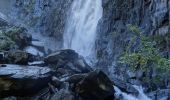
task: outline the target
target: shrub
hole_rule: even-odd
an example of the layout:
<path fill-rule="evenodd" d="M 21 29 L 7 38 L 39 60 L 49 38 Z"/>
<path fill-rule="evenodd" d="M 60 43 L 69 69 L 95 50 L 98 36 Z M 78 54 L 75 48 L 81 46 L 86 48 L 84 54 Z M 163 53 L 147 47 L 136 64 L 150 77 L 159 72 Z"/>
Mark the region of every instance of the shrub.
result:
<path fill-rule="evenodd" d="M 131 40 L 126 50 L 126 51 L 120 59 L 120 61 L 121 63 L 129 65 L 134 70 L 138 69 L 139 68 L 143 69 L 144 71 L 148 70 L 150 66 L 154 66 L 154 68 L 163 70 L 168 71 L 170 71 L 170 59 L 166 58 L 160 54 L 160 53 L 156 47 L 156 43 L 150 38 L 152 37 L 147 36 L 144 34 L 143 34 L 141 30 L 135 26 L 129 25 L 128 26 L 133 33 L 135 33 L 133 38 Z M 138 46 L 137 46 L 135 51 L 133 53 L 130 49 L 138 40 Z"/>

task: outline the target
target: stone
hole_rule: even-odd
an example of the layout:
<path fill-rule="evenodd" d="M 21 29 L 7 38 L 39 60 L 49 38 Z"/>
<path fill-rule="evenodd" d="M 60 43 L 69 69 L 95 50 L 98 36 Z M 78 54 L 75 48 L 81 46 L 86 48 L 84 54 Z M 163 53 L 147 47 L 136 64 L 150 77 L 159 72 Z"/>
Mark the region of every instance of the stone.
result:
<path fill-rule="evenodd" d="M 26 64 L 24 65 L 28 64 L 29 58 L 29 54 L 23 51 L 18 50 L 14 50 L 12 51 L 4 52 L 4 62 L 2 63 L 15 64 Z"/>
<path fill-rule="evenodd" d="M 44 56 L 44 52 L 39 51 L 37 48 L 30 46 L 27 47 L 23 50 L 33 55 L 38 56 L 39 56 L 43 57 Z"/>
<path fill-rule="evenodd" d="M 51 64 L 57 64 L 58 59 L 59 60 L 72 61 L 76 59 L 78 59 L 79 55 L 73 50 L 65 49 L 67 50 L 61 50 L 51 54 L 47 56 L 44 60 L 46 63 Z"/>
<path fill-rule="evenodd" d="M 3 35 L 3 33 L 0 33 L 0 50 L 2 51 L 3 50 L 7 50 L 14 49 L 16 45 L 15 46 L 15 42 L 11 40 L 11 39 L 6 36 Z"/>
<path fill-rule="evenodd" d="M 74 74 L 74 75 L 62 78 L 60 80 L 64 82 L 67 82 L 71 84 L 72 83 L 76 84 L 85 78 L 88 74 Z"/>
<path fill-rule="evenodd" d="M 0 58 L 0 63 L 3 64 L 15 64 L 26 65 L 31 63 L 32 62 L 41 61 L 42 59 L 42 57 L 33 55 L 24 51 L 18 50 L 12 50 L 8 51 L 0 52 L 2 54 L 3 58 L 1 60 Z M 43 65 L 42 62 L 41 64 Z"/>
<path fill-rule="evenodd" d="M 165 100 L 169 100 L 170 96 L 170 89 L 169 88 L 167 89 L 159 89 L 159 90 L 148 93 L 147 95 L 154 100 Z M 163 98 L 164 98 L 165 99 L 163 99 Z"/>
<path fill-rule="evenodd" d="M 115 86 L 119 88 L 120 90 L 124 92 L 129 93 L 136 95 L 140 94 L 139 93 L 132 85 L 133 84 L 128 83 L 125 81 L 119 79 L 115 77 L 112 77 L 112 80 Z"/>
<path fill-rule="evenodd" d="M 41 89 L 47 87 L 49 82 L 51 81 L 52 74 L 52 70 L 50 68 L 46 67 L 29 66 L 19 65 L 11 65 L 7 64 L 3 67 L 0 67 L 0 97 L 9 96 L 13 95 L 14 96 L 29 96 L 39 92 Z"/>
<path fill-rule="evenodd" d="M 41 66 L 41 67 L 45 66 L 45 65 L 44 61 L 32 61 L 34 62 L 29 62 L 28 65 L 33 66 Z"/>
<path fill-rule="evenodd" d="M 4 100 L 17 100 L 17 98 L 13 96 L 9 97 L 8 97 L 1 99 Z"/>
<path fill-rule="evenodd" d="M 76 85 L 76 91 L 83 99 L 88 100 L 113 100 L 114 98 L 114 91 L 115 93 L 113 85 L 111 81 L 108 77 L 106 77 L 108 76 L 101 71 L 97 70 L 89 73 L 88 74 L 88 75 Z"/>
<path fill-rule="evenodd" d="M 79 56 L 78 53 L 77 53 L 73 50 L 65 49 L 67 50 L 61 50 L 51 54 L 46 57 L 45 56 L 44 62 L 49 65 L 52 65 L 53 68 L 55 68 L 56 72 L 58 75 L 58 76 L 67 75 L 71 75 L 81 73 L 87 73 L 93 70 L 92 69 L 88 64 L 87 64 L 83 58 L 84 57 Z"/>
<path fill-rule="evenodd" d="M 59 91 L 52 96 L 50 100 L 75 100 L 75 98 L 73 94 L 74 93 L 69 92 L 71 91 L 65 90 L 63 90 L 63 89 Z"/>

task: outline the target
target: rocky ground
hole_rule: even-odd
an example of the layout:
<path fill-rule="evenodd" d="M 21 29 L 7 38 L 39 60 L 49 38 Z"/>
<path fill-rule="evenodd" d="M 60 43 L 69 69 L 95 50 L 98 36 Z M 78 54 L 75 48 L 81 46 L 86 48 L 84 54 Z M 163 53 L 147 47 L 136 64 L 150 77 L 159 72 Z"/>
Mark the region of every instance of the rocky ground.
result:
<path fill-rule="evenodd" d="M 38 45 L 38 41 L 36 41 L 29 35 L 27 35 L 26 29 L 20 27 L 16 27 L 12 25 L 9 25 L 9 23 L 2 19 L 0 19 L 1 26 L 0 37 L 0 79 L 0 97 L 3 100 L 45 100 L 87 100 L 85 99 L 92 100 L 103 100 L 105 99 L 110 100 L 114 100 L 114 92 L 113 82 L 108 78 L 106 74 L 99 70 L 94 70 L 85 62 L 84 58 L 72 50 L 62 50 L 51 53 L 46 55 L 43 48 Z M 27 49 L 28 47 L 36 49 L 36 53 Z"/>
<path fill-rule="evenodd" d="M 131 85 L 140 83 L 136 78 L 136 76 L 141 76 L 140 71 L 135 74 L 130 74 L 126 80 L 122 80 L 116 76 L 112 75 L 110 79 L 103 71 L 99 70 L 95 70 L 91 68 L 79 54 L 72 50 L 61 50 L 54 52 L 50 51 L 46 52 L 44 47 L 41 46 L 41 42 L 35 39 L 31 36 L 27 34 L 27 29 L 9 24 L 6 20 L 0 18 L 0 97 L 3 100 L 66 100 L 111 100 L 115 99 L 120 100 L 123 98 L 121 96 L 117 97 L 115 94 L 114 86 L 118 87 L 122 91 L 129 94 L 138 95 L 140 92 Z M 117 45 L 119 41 L 116 39 L 111 39 L 115 41 L 109 41 L 109 39 L 107 37 L 112 37 L 108 34 L 106 39 L 102 34 L 102 39 L 100 39 L 102 44 L 98 43 L 104 51 L 98 50 L 99 54 L 103 55 L 98 55 L 102 60 L 95 66 L 103 68 L 108 65 L 104 65 L 114 59 L 109 57 L 118 54 L 121 52 Z M 59 28 L 61 27 L 55 28 L 57 21 L 58 22 L 63 19 L 58 19 L 58 16 L 55 20 L 55 23 L 52 23 L 53 19 L 55 13 L 48 14 L 50 17 L 45 17 L 46 22 L 42 23 L 42 27 L 46 27 L 45 32 L 52 29 L 47 29 L 50 27 L 55 30 L 48 34 L 51 35 L 54 33 L 61 33 L 64 31 Z M 152 92 L 146 89 L 147 95 L 153 99 L 159 99 L 163 97 L 168 97 L 170 94 L 170 88 L 164 88 L 164 89 L 153 91 Z M 120 30 L 122 26 L 123 22 L 118 22 L 124 18 L 118 19 L 120 14 L 116 14 L 113 19 L 118 21 L 117 23 L 113 23 L 114 25 L 109 24 L 104 26 L 110 25 L 109 27 L 116 26 L 111 29 L 107 28 L 109 29 L 102 33 L 113 31 L 115 27 L 124 33 L 124 29 Z M 114 52 L 116 54 L 109 54 L 108 47 L 114 42 L 114 44 L 112 48 L 117 49 L 118 53 Z M 112 0 L 107 0 L 105 4 L 105 8 L 111 9 L 112 3 L 106 3 Z M 62 9 L 58 10 L 57 14 L 66 16 Z M 44 9 L 48 9 L 48 3 L 43 5 Z M 111 15 L 105 15 L 110 22 Z M 61 24 L 57 24 L 63 27 L 64 22 L 60 22 Z M 163 88 L 166 84 L 167 87 L 169 83 L 163 83 Z M 123 40 L 127 35 L 121 35 Z M 113 38 L 120 38 L 117 35 Z M 126 11 L 126 6 L 122 11 Z M 149 83 L 145 84 L 146 88 Z M 111 12 L 110 9 L 106 11 Z M 116 11 L 117 12 L 121 12 L 120 10 Z M 52 19 L 48 22 L 49 18 Z M 63 0 L 62 3 L 66 3 Z M 58 32 L 52 32 L 54 31 L 60 31 Z M 18 2 L 18 7 L 20 5 Z M 54 11 L 57 9 L 55 7 Z M 106 48 L 108 51 L 105 51 Z M 67 7 L 64 8 L 67 9 Z"/>
<path fill-rule="evenodd" d="M 38 41 L 35 41 L 31 36 L 26 33 L 26 29 L 18 27 L 13 26 L 1 19 L 0 50 L 1 48 L 0 57 L 0 97 L 3 100 L 63 100 L 111 100 L 116 99 L 120 100 L 122 96 L 116 96 L 114 86 L 118 87 L 120 89 L 124 92 L 136 95 L 140 92 L 134 88 L 131 84 L 121 80 L 113 76 L 111 80 L 103 71 L 99 70 L 94 70 L 85 62 L 84 58 L 77 53 L 73 50 L 61 50 L 47 54 L 44 52 L 44 48 L 38 45 Z M 150 97 L 155 98 L 155 93 L 157 98 L 161 98 L 163 96 L 169 95 L 169 90 L 165 89 L 160 91 L 154 92 L 148 94 Z M 27 50 L 28 47 L 36 49 L 36 51 Z"/>

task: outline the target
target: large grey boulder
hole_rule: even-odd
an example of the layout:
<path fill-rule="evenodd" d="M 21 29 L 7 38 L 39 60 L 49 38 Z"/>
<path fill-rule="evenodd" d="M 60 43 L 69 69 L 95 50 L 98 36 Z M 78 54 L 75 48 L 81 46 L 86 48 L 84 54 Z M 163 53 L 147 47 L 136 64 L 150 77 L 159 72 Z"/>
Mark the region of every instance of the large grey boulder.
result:
<path fill-rule="evenodd" d="M 42 89 L 48 86 L 48 82 L 50 82 L 52 74 L 52 70 L 50 68 L 46 67 L 28 66 L 15 65 L 11 65 L 7 64 L 8 65 L 0 65 L 0 97 L 9 96 L 13 95 L 14 96 L 28 96 L 32 95 L 36 93 Z"/>
<path fill-rule="evenodd" d="M 33 62 L 38 61 L 42 59 L 42 57 L 34 55 L 31 54 L 26 52 L 27 51 L 15 50 L 10 50 L 12 51 L 8 51 L 0 52 L 0 64 L 14 64 L 25 65 L 30 64 L 28 63 L 35 61 Z"/>
<path fill-rule="evenodd" d="M 51 54 L 46 57 L 45 56 L 44 62 L 49 65 L 56 70 L 57 76 L 64 76 L 62 75 L 66 76 L 80 73 L 87 73 L 91 71 L 92 71 L 91 67 L 87 64 L 83 58 L 84 57 L 79 56 L 78 53 L 77 53 L 73 50 L 67 49 L 65 50 L 61 50 Z"/>
<path fill-rule="evenodd" d="M 59 91 L 52 96 L 50 100 L 75 100 L 75 98 L 74 94 L 67 90 L 63 90 L 63 89 Z"/>
<path fill-rule="evenodd" d="M 88 75 L 77 84 L 76 83 L 76 88 L 75 88 L 77 93 L 84 99 L 82 100 L 114 100 L 114 93 L 115 93 L 112 82 L 111 81 L 104 72 L 100 71 L 101 70 L 98 70 L 88 73 Z"/>

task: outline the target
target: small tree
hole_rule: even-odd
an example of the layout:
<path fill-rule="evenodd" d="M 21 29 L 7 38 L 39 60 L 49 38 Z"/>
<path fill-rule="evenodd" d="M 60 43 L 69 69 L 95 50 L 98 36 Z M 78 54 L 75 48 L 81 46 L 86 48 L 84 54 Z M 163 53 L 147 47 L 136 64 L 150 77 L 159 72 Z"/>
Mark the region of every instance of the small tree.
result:
<path fill-rule="evenodd" d="M 159 71 L 157 72 L 163 74 L 164 73 L 168 71 L 170 71 L 170 59 L 163 57 L 159 52 L 157 47 L 156 49 L 156 44 L 151 38 L 151 37 L 144 35 L 140 29 L 135 26 L 129 25 L 128 26 L 133 33 L 135 33 L 134 36 L 131 40 L 126 50 L 126 51 L 120 59 L 120 62 L 129 66 L 133 69 L 131 70 L 136 70 L 140 68 L 141 69 L 144 71 L 150 71 L 152 67 L 153 68 Z M 134 45 L 138 40 L 138 46 L 137 46 L 135 51 L 133 52 L 130 50 L 133 45 L 134 47 Z M 152 79 L 152 76 L 151 77 Z"/>

